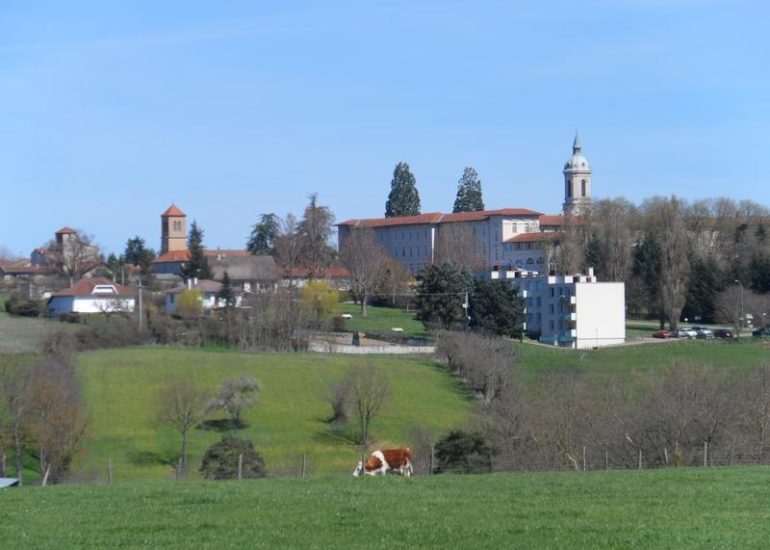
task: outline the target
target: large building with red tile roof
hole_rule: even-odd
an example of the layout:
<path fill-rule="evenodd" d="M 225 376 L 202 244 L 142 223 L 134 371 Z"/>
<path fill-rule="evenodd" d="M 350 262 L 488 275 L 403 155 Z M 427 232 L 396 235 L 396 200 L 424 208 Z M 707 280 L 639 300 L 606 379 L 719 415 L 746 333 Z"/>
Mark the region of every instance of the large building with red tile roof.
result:
<path fill-rule="evenodd" d="M 553 247 L 557 246 L 564 224 L 570 219 L 576 219 L 590 208 L 591 196 L 591 169 L 582 151 L 577 134 L 573 143 L 573 152 L 564 165 L 564 193 L 563 214 L 548 215 L 523 208 L 509 208 L 445 214 L 438 212 L 398 217 L 346 220 L 338 225 L 338 243 L 340 247 L 353 230 L 360 228 L 371 228 L 383 248 L 412 274 L 417 274 L 427 265 L 437 260 L 437 245 L 443 233 L 446 239 L 456 239 L 459 233 L 451 229 L 463 224 L 475 245 L 475 253 L 487 268 L 504 265 L 538 271 L 547 271 Z"/>

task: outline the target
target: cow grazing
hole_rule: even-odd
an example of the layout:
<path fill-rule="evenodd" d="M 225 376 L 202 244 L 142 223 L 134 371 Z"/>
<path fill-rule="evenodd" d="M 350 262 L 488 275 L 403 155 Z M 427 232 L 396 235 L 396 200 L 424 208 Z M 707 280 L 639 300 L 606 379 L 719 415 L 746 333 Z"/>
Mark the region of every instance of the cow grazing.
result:
<path fill-rule="evenodd" d="M 393 449 L 376 450 L 371 454 L 364 463 L 359 461 L 353 475 L 357 477 L 362 474 L 375 476 L 378 475 L 385 475 L 388 471 L 392 471 L 408 477 L 413 473 L 411 460 L 413 455 L 409 448 L 397 448 Z"/>

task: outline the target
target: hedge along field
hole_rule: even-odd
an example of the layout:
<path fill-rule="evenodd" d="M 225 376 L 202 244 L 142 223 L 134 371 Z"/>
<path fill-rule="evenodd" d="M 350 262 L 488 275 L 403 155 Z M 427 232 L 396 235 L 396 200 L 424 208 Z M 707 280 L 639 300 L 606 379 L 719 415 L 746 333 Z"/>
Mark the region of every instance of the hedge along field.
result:
<path fill-rule="evenodd" d="M 81 380 L 89 421 L 87 438 L 73 468 L 75 479 L 105 479 L 108 459 L 113 461 L 115 480 L 171 477 L 173 463 L 179 452 L 182 437 L 171 428 L 162 426 L 156 418 L 158 390 L 173 376 L 182 375 L 214 393 L 222 379 L 246 374 L 257 378 L 263 384 L 259 404 L 245 412 L 244 418 L 250 426 L 230 433 L 251 440 L 264 457 L 269 471 L 276 473 L 299 472 L 303 452 L 307 454 L 310 474 L 334 472 L 352 473 L 357 459 L 356 447 L 349 440 L 334 434 L 325 420 L 332 410 L 321 398 L 329 380 L 342 374 L 350 364 L 367 360 L 341 356 L 298 354 L 250 354 L 169 348 L 131 348 L 84 353 L 79 356 L 78 376 Z M 412 428 L 420 425 L 441 433 L 468 420 L 472 404 L 456 380 L 429 360 L 391 357 L 371 357 L 371 362 L 388 373 L 392 396 L 372 425 L 374 437 L 382 446 L 407 444 Z M 196 429 L 191 433 L 190 464 L 195 469 L 206 449 L 223 435 L 216 431 Z M 213 412 L 207 418 L 225 418 L 225 412 Z"/>
<path fill-rule="evenodd" d="M 329 476 L 307 480 L 284 479 L 220 482 L 142 482 L 108 485 L 38 487 L 0 492 L 0 538 L 7 548 L 105 548 L 110 547 L 379 549 L 416 548 L 765 548 L 770 534 L 770 508 L 767 501 L 770 484 L 767 467 L 627 471 L 478 475 L 357 478 Z"/>

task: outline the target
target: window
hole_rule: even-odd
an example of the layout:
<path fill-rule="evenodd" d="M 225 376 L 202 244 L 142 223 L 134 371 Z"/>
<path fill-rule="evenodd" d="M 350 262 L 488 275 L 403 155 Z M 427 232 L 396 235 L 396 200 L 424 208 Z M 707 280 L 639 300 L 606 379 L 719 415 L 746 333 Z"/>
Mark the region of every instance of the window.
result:
<path fill-rule="evenodd" d="M 552 315 L 555 311 L 554 304 L 550 304 L 549 307 L 549 311 Z"/>
<path fill-rule="evenodd" d="M 581 182 L 581 196 L 584 197 L 586 196 L 586 181 L 584 178 Z"/>
<path fill-rule="evenodd" d="M 566 194 L 567 198 L 572 198 L 571 190 L 571 186 L 569 181 L 567 181 L 566 184 Z"/>
<path fill-rule="evenodd" d="M 549 289 L 550 293 L 550 297 L 555 297 L 555 288 L 551 287 Z"/>

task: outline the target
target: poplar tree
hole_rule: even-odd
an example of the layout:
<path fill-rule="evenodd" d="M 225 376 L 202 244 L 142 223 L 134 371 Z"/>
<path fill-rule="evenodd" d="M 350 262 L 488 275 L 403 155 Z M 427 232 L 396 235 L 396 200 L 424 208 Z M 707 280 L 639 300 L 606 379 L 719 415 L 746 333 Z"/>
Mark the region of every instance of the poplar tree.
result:
<path fill-rule="evenodd" d="M 394 169 L 393 178 L 391 182 L 391 189 L 386 204 L 385 217 L 391 217 L 415 215 L 420 214 L 420 203 L 419 194 L 416 187 L 416 181 L 407 163 L 403 162 L 399 162 Z"/>
<path fill-rule="evenodd" d="M 473 212 L 485 210 L 482 195 L 481 182 L 475 169 L 471 167 L 465 167 L 463 174 L 458 183 L 458 188 L 453 210 L 454 213 L 461 212 Z"/>

